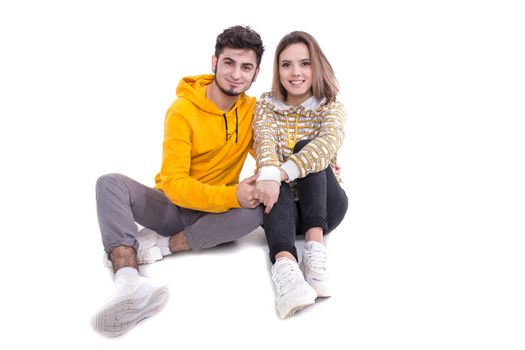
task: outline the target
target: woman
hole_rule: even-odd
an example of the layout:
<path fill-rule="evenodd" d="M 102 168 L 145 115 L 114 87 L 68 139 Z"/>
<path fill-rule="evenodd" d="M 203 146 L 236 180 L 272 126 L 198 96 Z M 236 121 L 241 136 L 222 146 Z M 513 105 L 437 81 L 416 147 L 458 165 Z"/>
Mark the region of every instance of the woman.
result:
<path fill-rule="evenodd" d="M 331 293 L 326 265 L 327 253 L 322 236 L 338 226 L 346 213 L 348 200 L 333 171 L 337 151 L 343 142 L 345 113 L 343 106 L 336 100 L 338 85 L 332 68 L 316 40 L 308 33 L 295 31 L 282 38 L 275 52 L 272 92 L 263 94 L 255 107 L 253 126 L 254 130 L 254 144 L 259 175 L 254 192 L 259 201 L 265 205 L 264 227 L 270 251 L 270 259 L 272 263 L 272 279 L 276 292 L 276 307 L 280 317 L 284 318 L 305 307 L 314 303 L 317 297 L 329 297 Z M 305 243 L 300 267 L 295 244 L 295 236 L 305 234 Z"/>

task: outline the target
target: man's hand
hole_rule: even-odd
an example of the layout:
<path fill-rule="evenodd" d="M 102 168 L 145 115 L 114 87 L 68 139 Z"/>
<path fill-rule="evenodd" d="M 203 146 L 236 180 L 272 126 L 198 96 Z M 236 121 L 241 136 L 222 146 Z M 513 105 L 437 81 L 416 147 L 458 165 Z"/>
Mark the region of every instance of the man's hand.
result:
<path fill-rule="evenodd" d="M 263 180 L 255 183 L 255 191 L 254 195 L 259 201 L 265 205 L 265 213 L 268 214 L 271 210 L 274 204 L 276 203 L 279 196 L 280 188 L 280 184 L 275 181 L 271 180 Z"/>
<path fill-rule="evenodd" d="M 259 174 L 257 173 L 240 182 L 237 186 L 236 193 L 239 204 L 244 208 L 254 208 L 259 205 L 259 201 L 254 196 L 255 182 Z"/>

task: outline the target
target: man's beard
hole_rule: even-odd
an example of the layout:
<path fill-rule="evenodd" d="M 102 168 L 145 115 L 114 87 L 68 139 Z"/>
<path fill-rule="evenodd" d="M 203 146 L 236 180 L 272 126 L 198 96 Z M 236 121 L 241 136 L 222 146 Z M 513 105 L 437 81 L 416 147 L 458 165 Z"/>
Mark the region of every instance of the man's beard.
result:
<path fill-rule="evenodd" d="M 238 93 L 232 90 L 228 90 L 222 87 L 217 79 L 217 76 L 215 75 L 214 79 L 217 86 L 221 92 L 228 96 L 232 96 L 232 97 L 241 95 Z"/>
<path fill-rule="evenodd" d="M 236 92 L 233 90 L 228 90 L 221 86 L 218 80 L 217 79 L 217 66 L 215 66 L 214 76 L 214 80 L 217 86 L 221 92 L 228 96 L 232 96 L 233 97 L 238 96 L 243 92 L 247 90 L 251 85 L 245 90 L 241 92 Z"/>

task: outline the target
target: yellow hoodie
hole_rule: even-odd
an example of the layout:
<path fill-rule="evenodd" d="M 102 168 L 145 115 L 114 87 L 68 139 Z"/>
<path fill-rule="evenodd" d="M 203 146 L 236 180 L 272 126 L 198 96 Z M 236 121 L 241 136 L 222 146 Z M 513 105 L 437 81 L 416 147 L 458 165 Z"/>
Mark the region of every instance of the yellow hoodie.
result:
<path fill-rule="evenodd" d="M 248 152 L 252 145 L 252 132 L 251 125 L 255 98 L 241 94 L 232 109 L 225 113 L 205 96 L 206 88 L 214 79 L 214 75 L 199 75 L 199 76 L 183 78 L 177 88 L 177 98 L 170 107 L 165 118 L 162 167 L 159 173 L 155 176 L 156 187 L 164 192 L 172 202 L 180 207 L 209 212 L 221 212 L 240 207 L 236 195 L 236 186 L 239 180 L 240 173 Z"/>

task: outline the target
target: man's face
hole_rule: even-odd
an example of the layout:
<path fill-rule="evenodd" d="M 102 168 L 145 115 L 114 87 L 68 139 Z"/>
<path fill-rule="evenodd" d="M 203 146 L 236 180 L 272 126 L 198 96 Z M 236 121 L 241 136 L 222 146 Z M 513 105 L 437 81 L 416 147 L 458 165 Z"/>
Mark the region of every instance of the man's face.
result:
<path fill-rule="evenodd" d="M 251 85 L 256 79 L 259 69 L 256 62 L 256 55 L 253 50 L 243 49 L 225 48 L 223 52 L 218 57 L 212 56 L 212 69 L 215 74 L 215 81 L 220 90 L 225 94 L 229 96 L 237 96 L 249 89 Z"/>

